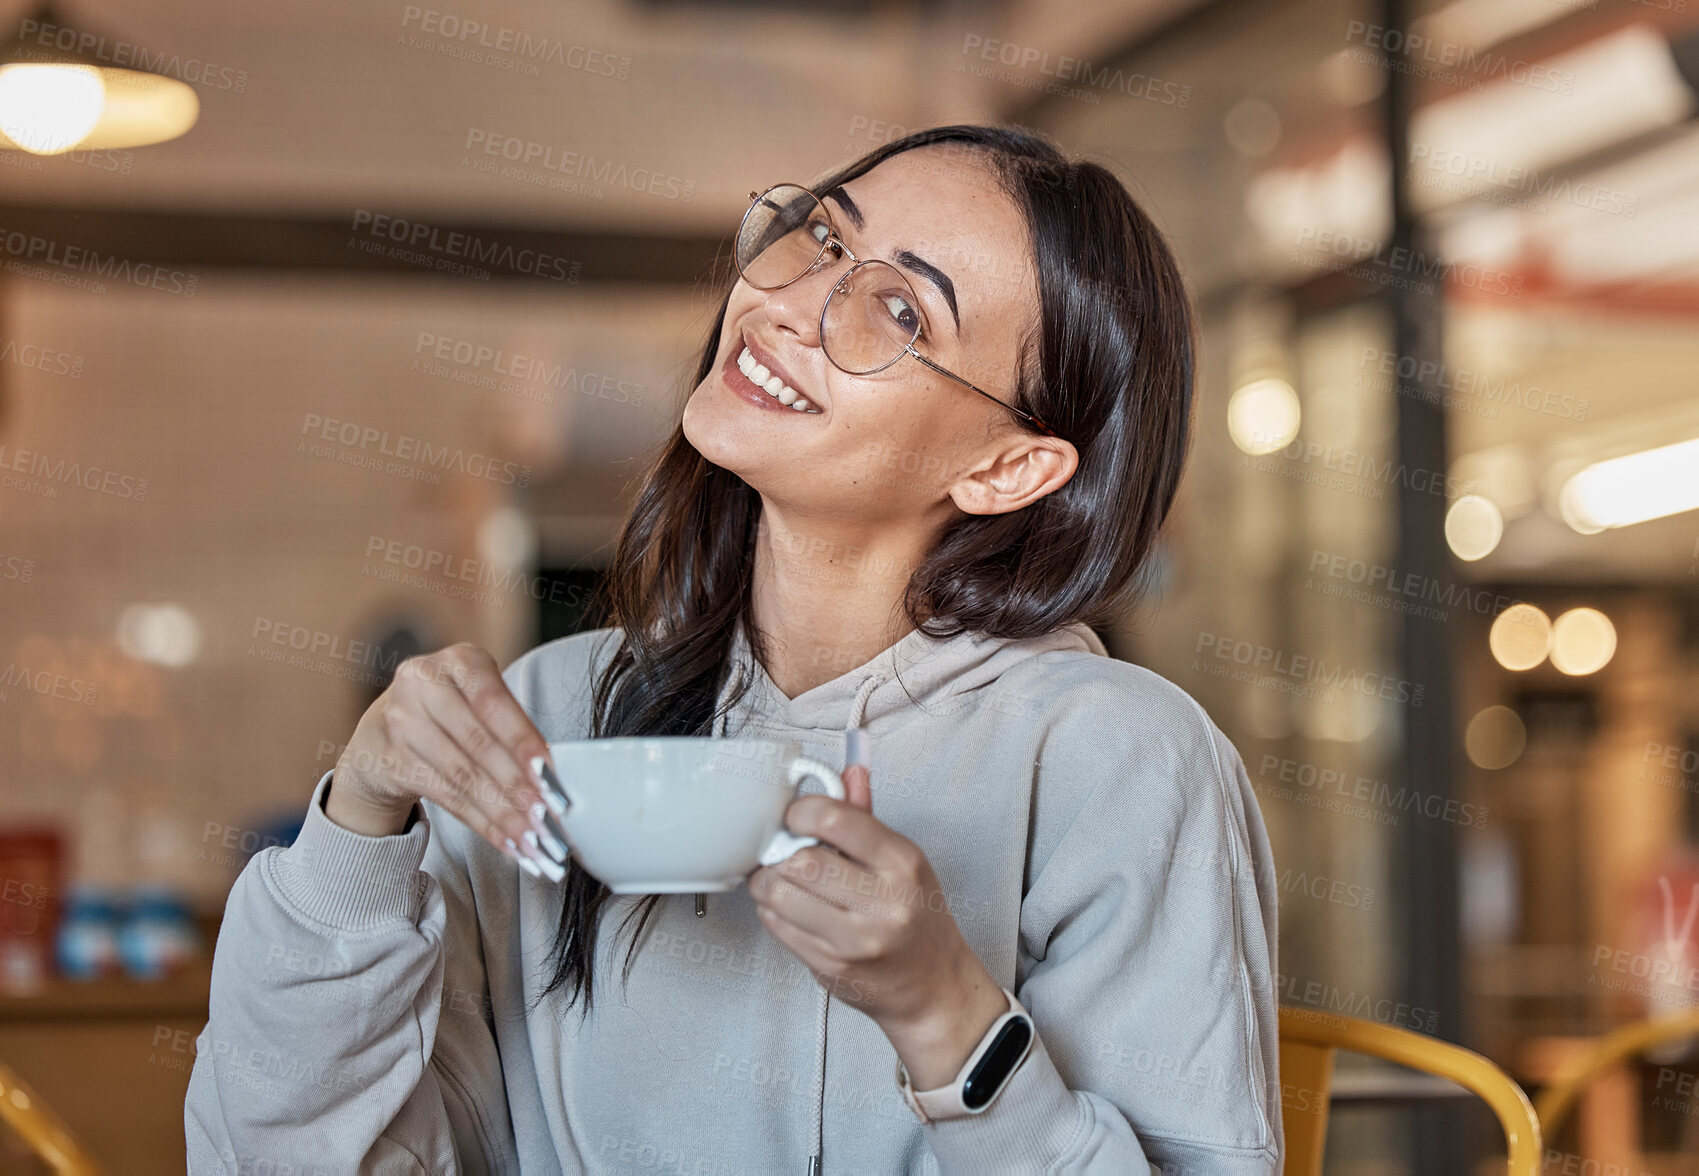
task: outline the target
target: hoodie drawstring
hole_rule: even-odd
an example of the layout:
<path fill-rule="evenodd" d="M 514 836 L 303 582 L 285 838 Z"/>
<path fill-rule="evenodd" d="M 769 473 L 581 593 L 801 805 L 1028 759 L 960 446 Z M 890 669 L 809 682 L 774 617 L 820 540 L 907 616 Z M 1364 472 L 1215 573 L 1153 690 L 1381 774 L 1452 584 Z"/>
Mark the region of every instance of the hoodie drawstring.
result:
<path fill-rule="evenodd" d="M 820 986 L 819 994 L 815 1098 L 816 1105 L 814 1150 L 808 1161 L 807 1176 L 823 1176 L 823 1122 L 830 993 L 826 986 Z M 849 731 L 862 726 L 870 696 L 884 680 L 883 674 L 874 671 L 864 677 L 851 704 L 845 731 L 846 752 Z M 721 712 L 716 723 L 718 738 L 726 737 L 730 712 Z M 699 893 L 695 895 L 695 913 L 698 918 L 706 916 L 706 895 Z M 730 685 L 729 681 L 722 689 L 721 702 Z"/>
<path fill-rule="evenodd" d="M 820 988 L 816 1080 L 815 1153 L 810 1157 L 807 1172 L 808 1176 L 822 1176 L 823 1160 L 823 1121 L 830 992 L 824 985 Z M 861 726 L 869 696 L 882 680 L 878 674 L 869 674 L 862 682 L 851 705 L 849 719 L 845 727 L 846 744 L 849 731 Z"/>

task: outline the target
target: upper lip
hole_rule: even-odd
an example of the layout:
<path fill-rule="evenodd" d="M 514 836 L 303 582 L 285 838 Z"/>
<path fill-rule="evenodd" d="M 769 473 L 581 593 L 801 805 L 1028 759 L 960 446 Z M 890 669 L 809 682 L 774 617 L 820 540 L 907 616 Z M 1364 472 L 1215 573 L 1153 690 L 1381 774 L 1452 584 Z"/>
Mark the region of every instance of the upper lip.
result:
<path fill-rule="evenodd" d="M 782 382 L 794 390 L 811 404 L 824 410 L 825 405 L 811 393 L 804 391 L 803 387 L 772 357 L 771 353 L 745 333 L 742 338 L 743 344 L 748 347 L 757 363 L 766 368 L 770 374 L 778 376 Z"/>

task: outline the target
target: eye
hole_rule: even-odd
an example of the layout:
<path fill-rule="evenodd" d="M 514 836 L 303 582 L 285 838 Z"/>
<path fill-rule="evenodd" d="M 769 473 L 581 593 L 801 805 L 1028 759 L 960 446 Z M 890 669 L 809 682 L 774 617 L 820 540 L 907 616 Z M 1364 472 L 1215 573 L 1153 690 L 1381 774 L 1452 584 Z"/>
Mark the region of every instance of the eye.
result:
<path fill-rule="evenodd" d="M 825 221 L 816 219 L 809 222 L 806 230 L 816 243 L 824 245 L 832 234 L 831 226 Z M 837 252 L 836 245 L 832 251 Z"/>
<path fill-rule="evenodd" d="M 917 338 L 925 338 L 924 325 L 918 312 L 904 295 L 894 292 L 880 295 L 879 300 L 896 325 L 905 333 L 912 334 Z"/>

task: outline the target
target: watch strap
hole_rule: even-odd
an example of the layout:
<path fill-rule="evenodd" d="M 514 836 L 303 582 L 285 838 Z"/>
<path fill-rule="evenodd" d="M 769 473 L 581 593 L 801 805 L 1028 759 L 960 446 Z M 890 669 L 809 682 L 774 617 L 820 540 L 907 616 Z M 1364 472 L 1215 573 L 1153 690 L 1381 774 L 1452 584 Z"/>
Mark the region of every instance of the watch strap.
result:
<path fill-rule="evenodd" d="M 905 1102 L 923 1124 L 982 1113 L 992 1105 L 1030 1053 L 1037 1032 L 1032 1028 L 1030 1016 L 1011 991 L 1003 988 L 1010 1008 L 994 1021 L 950 1083 L 928 1091 L 915 1091 L 899 1057 L 896 1064 L 896 1081 Z M 1007 1024 L 1016 1019 L 1025 1019 L 1029 1027 L 1026 1043 L 1002 1080 L 983 1105 L 977 1108 L 969 1108 L 962 1097 L 965 1082 Z"/>

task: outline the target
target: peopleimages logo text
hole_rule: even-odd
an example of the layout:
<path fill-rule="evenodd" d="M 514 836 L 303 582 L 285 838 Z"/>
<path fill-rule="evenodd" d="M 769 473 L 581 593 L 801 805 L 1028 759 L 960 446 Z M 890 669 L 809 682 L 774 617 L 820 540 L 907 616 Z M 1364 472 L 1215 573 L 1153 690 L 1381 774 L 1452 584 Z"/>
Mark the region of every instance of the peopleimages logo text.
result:
<path fill-rule="evenodd" d="M 0 228 L 0 252 L 17 261 L 82 273 L 193 298 L 198 284 L 198 275 L 100 252 L 83 246 L 67 244 L 33 234 Z"/>
<path fill-rule="evenodd" d="M 10 447 L 0 443 L 0 471 L 11 471 L 61 485 L 77 485 L 89 490 L 140 501 L 145 498 L 150 483 L 147 479 L 61 457 L 56 458 L 44 453 Z"/>
<path fill-rule="evenodd" d="M 970 32 L 964 36 L 962 54 L 1021 70 L 1036 69 L 1041 75 L 1098 89 L 1119 92 L 1135 98 L 1184 108 L 1189 104 L 1193 87 L 1137 72 L 1128 72 L 1117 66 L 1098 66 L 1092 62 L 1065 55 L 1052 55 L 1049 51 L 984 37 Z"/>
<path fill-rule="evenodd" d="M 569 45 L 557 39 L 537 36 L 506 26 L 492 26 L 479 19 L 462 17 L 454 13 L 407 4 L 403 11 L 402 28 L 414 28 L 434 39 L 514 56 L 528 64 L 540 62 L 593 74 L 621 79 L 628 78 L 632 60 L 628 57 L 580 45 Z"/>
<path fill-rule="evenodd" d="M 1393 26 L 1383 26 L 1352 18 L 1347 25 L 1347 39 L 1380 51 L 1393 61 L 1446 69 L 1470 80 L 1506 81 L 1536 89 L 1568 95 L 1573 92 L 1576 77 L 1573 72 L 1553 68 L 1548 64 L 1511 58 L 1466 44 L 1428 37 Z"/>
<path fill-rule="evenodd" d="M 583 263 L 541 252 L 532 248 L 484 240 L 472 234 L 358 208 L 353 215 L 352 230 L 365 232 L 369 237 L 388 240 L 413 249 L 424 249 L 447 257 L 458 258 L 499 269 L 576 283 Z"/>
<path fill-rule="evenodd" d="M 1211 657 L 1236 664 L 1252 672 L 1343 690 L 1415 706 L 1421 706 L 1425 693 L 1425 685 L 1372 671 L 1366 671 L 1306 654 L 1294 654 L 1268 646 L 1219 634 L 1199 632 L 1193 653 L 1202 659 Z"/>
<path fill-rule="evenodd" d="M 531 466 L 474 453 L 456 446 L 435 444 L 426 439 L 352 422 L 328 418 L 316 413 L 306 413 L 300 433 L 356 451 L 374 451 L 381 456 L 524 488 L 530 483 Z"/>

